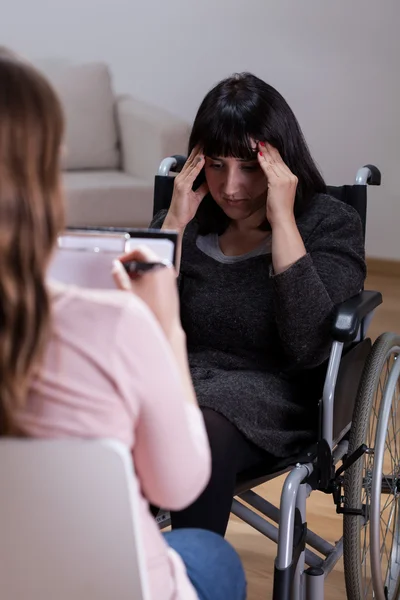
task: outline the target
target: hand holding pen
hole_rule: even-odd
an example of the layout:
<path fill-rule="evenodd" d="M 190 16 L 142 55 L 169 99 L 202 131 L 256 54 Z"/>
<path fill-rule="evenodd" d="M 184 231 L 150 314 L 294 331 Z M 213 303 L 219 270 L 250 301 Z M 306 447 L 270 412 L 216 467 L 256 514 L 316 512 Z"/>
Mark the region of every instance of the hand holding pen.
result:
<path fill-rule="evenodd" d="M 126 271 L 131 278 L 135 278 L 136 276 L 145 274 L 158 269 L 168 267 L 172 267 L 172 263 L 166 259 L 161 259 L 163 260 L 151 261 L 149 262 L 137 260 L 121 260 L 121 262 Z"/>
<path fill-rule="evenodd" d="M 112 274 L 117 287 L 121 290 L 135 293 L 150 309 L 158 321 L 167 336 L 170 337 L 177 328 L 181 330 L 179 308 L 179 303 L 176 274 L 172 264 L 168 261 L 162 260 L 152 251 L 146 247 L 141 247 L 123 256 L 118 260 L 114 261 Z"/>

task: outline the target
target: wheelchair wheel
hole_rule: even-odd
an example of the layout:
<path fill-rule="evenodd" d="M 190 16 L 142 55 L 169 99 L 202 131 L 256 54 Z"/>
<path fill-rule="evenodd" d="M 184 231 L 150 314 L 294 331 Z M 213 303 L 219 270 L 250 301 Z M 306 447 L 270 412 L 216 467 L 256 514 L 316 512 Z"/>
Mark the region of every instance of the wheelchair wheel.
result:
<path fill-rule="evenodd" d="M 385 333 L 377 339 L 366 362 L 355 406 L 349 441 L 349 456 L 364 443 L 371 450 L 352 465 L 345 473 L 344 482 L 345 508 L 363 510 L 363 516 L 344 514 L 344 566 L 347 595 L 349 600 L 397 600 L 400 592 L 400 335 Z"/>

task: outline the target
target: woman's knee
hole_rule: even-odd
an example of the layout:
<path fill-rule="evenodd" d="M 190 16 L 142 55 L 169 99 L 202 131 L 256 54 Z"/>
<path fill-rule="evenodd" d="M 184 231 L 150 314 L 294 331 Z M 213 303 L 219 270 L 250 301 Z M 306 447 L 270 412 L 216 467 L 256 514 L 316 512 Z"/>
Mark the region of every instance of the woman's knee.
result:
<path fill-rule="evenodd" d="M 242 564 L 238 554 L 231 544 L 225 539 L 213 532 L 199 529 L 192 529 L 194 538 L 199 549 L 203 547 L 207 554 L 207 562 L 219 564 L 220 568 L 224 567 L 228 570 L 233 568 L 238 573 L 243 572 Z"/>
<path fill-rule="evenodd" d="M 194 528 L 187 528 L 185 529 L 168 532 L 164 534 L 168 542 L 178 546 L 186 551 L 193 557 L 202 556 L 202 561 L 216 562 L 221 565 L 236 565 L 241 568 L 241 561 L 236 551 L 225 539 L 218 535 L 207 530 Z"/>
<path fill-rule="evenodd" d="M 236 427 L 225 417 L 219 413 L 209 408 L 203 408 L 202 411 L 211 451 L 214 460 L 223 459 L 226 457 L 234 458 L 237 439 L 240 434 Z"/>
<path fill-rule="evenodd" d="M 181 529 L 164 534 L 168 544 L 178 552 L 185 563 L 187 574 L 202 600 L 224 600 L 228 598 L 232 600 L 243 600 L 246 596 L 246 581 L 243 566 L 237 553 L 231 545 L 220 536 L 212 532 L 200 529 Z"/>

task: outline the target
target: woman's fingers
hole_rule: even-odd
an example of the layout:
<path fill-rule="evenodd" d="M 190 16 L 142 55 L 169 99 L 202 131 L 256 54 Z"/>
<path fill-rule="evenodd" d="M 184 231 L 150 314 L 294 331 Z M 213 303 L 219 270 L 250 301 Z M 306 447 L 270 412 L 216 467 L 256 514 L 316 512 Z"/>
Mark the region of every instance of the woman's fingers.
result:
<path fill-rule="evenodd" d="M 280 175 L 276 165 L 266 153 L 259 152 L 258 157 L 260 165 L 266 175 L 268 180 L 272 177 L 279 177 Z"/>
<path fill-rule="evenodd" d="M 200 202 L 203 200 L 205 196 L 209 193 L 209 189 L 207 183 L 203 183 L 195 192 L 195 194 L 199 201 Z"/>
<path fill-rule="evenodd" d="M 273 162 L 282 162 L 284 165 L 284 162 L 279 152 L 275 147 L 268 143 L 265 145 L 266 153 L 270 158 Z"/>
<path fill-rule="evenodd" d="M 193 160 L 198 152 L 199 154 L 197 147 L 195 147 L 191 152 L 184 165 L 181 172 L 183 172 L 189 168 L 193 161 Z"/>
<path fill-rule="evenodd" d="M 270 144 L 266 144 L 260 143 L 260 150 L 262 155 L 268 163 L 273 164 L 281 164 L 286 166 L 278 150 Z"/>
<path fill-rule="evenodd" d="M 117 287 L 122 290 L 130 291 L 134 291 L 134 276 L 129 276 L 123 265 L 124 263 L 132 261 L 147 262 L 156 262 L 160 260 L 160 257 L 152 250 L 146 246 L 141 245 L 132 251 L 121 256 L 116 260 L 113 261 L 112 276 Z"/>
<path fill-rule="evenodd" d="M 184 189 L 191 188 L 194 182 L 200 173 L 203 168 L 205 164 L 205 160 L 203 155 L 197 155 L 192 162 L 188 167 L 186 171 L 183 171 L 176 177 L 175 184 L 178 188 Z"/>
<path fill-rule="evenodd" d="M 119 261 L 123 263 L 135 260 L 142 262 L 155 262 L 161 259 L 153 250 L 148 247 L 144 245 L 140 245 L 135 249 L 130 252 L 119 257 Z"/>
<path fill-rule="evenodd" d="M 128 274 L 122 264 L 121 260 L 114 260 L 112 270 L 112 276 L 117 288 L 124 291 L 132 291 L 132 283 L 130 278 Z"/>
<path fill-rule="evenodd" d="M 198 162 L 198 157 L 202 156 L 201 148 L 197 146 L 192 150 L 183 168 L 182 167 L 181 175 L 186 174 L 190 171 L 196 166 Z"/>
<path fill-rule="evenodd" d="M 296 176 L 292 172 L 283 160 L 280 154 L 276 149 L 269 145 L 268 151 L 271 158 L 271 163 L 275 172 L 281 181 L 281 183 L 287 183 L 290 185 L 297 185 L 298 180 Z"/>
<path fill-rule="evenodd" d="M 204 166 L 205 162 L 205 158 L 202 154 L 198 154 L 194 159 L 191 166 L 189 168 L 187 174 L 188 177 L 193 177 L 193 182 L 196 177 L 197 177 L 201 170 Z"/>
<path fill-rule="evenodd" d="M 271 174 L 280 179 L 297 180 L 296 176 L 291 171 L 282 158 L 278 150 L 270 144 L 266 144 L 260 143 L 260 163 L 267 175 L 267 171 Z"/>

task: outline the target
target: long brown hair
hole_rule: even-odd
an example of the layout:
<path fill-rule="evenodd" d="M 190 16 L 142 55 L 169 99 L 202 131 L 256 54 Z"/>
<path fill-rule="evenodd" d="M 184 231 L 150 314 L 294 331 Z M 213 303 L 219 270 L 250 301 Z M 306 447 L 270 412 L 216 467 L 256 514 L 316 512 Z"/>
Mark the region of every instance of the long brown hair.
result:
<path fill-rule="evenodd" d="M 53 89 L 43 76 L 29 64 L 5 49 L 0 49 L 0 400 L 1 416 L 0 431 L 4 434 L 14 434 L 13 412 L 24 404 L 29 382 L 42 357 L 50 326 L 50 299 L 45 285 L 46 270 L 58 234 L 62 228 L 64 219 L 59 166 L 60 151 L 63 134 L 63 117 L 60 103 Z"/>

